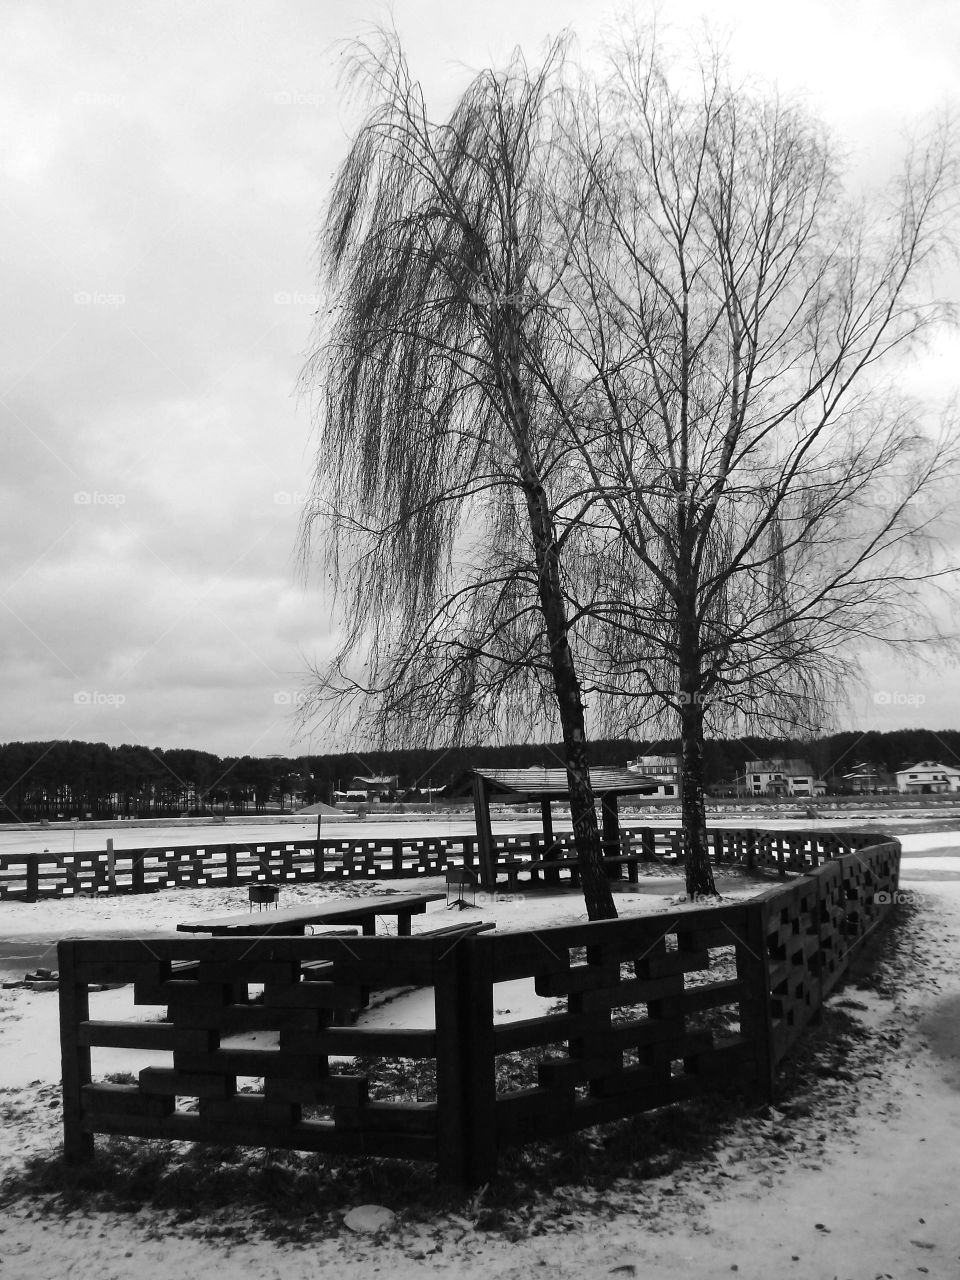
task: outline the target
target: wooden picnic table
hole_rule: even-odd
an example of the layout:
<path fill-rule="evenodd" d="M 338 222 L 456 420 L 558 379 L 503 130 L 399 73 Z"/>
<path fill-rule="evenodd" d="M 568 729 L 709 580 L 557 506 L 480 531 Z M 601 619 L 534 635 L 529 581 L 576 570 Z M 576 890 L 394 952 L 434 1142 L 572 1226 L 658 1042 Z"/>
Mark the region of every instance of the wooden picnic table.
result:
<path fill-rule="evenodd" d="M 297 907 L 253 913 L 244 913 L 177 924 L 177 931 L 192 933 L 208 933 L 218 936 L 281 934 L 286 935 L 303 935 L 308 926 L 319 924 L 360 924 L 365 936 L 375 935 L 377 916 L 397 916 L 397 936 L 410 936 L 412 915 L 425 912 L 428 903 L 446 898 L 444 892 L 373 895 L 315 903 Z"/>

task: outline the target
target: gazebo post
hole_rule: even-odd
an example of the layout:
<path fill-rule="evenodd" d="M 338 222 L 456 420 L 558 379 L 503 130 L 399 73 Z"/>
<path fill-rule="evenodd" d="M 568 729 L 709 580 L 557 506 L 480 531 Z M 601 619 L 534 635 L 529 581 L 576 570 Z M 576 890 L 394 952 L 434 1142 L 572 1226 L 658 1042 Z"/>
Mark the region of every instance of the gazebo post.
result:
<path fill-rule="evenodd" d="M 620 852 L 620 833 L 618 813 L 618 801 L 617 794 L 608 792 L 601 795 L 602 839 L 603 843 L 604 857 L 611 857 Z M 606 864 L 608 878 L 613 879 L 622 879 L 622 864 L 616 864 Z"/>
<path fill-rule="evenodd" d="M 543 836 L 544 840 L 544 857 L 549 857 L 553 850 L 554 836 L 552 822 L 552 807 L 550 798 L 542 798 L 540 803 L 541 807 Z"/>
<path fill-rule="evenodd" d="M 488 892 L 494 892 L 496 887 L 496 865 L 489 808 L 489 790 L 484 778 L 475 773 L 473 777 L 473 795 L 481 887 Z"/>

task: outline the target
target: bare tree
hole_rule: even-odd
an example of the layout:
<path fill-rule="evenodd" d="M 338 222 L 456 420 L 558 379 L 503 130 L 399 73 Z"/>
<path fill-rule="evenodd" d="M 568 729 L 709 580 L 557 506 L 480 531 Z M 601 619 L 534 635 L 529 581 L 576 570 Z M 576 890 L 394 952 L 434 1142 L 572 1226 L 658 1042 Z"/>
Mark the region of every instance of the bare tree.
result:
<path fill-rule="evenodd" d="M 527 735 L 551 707 L 562 728 L 573 827 L 587 909 L 593 919 L 617 915 L 604 869 L 589 770 L 584 707 L 571 637 L 577 620 L 568 579 L 578 523 L 596 496 L 584 490 L 584 465 L 554 407 L 562 402 L 565 353 L 549 296 L 564 268 L 546 213 L 557 141 L 554 110 L 565 46 L 555 43 L 540 71 L 531 71 L 518 53 L 504 72 L 476 76 L 445 121 L 432 122 L 395 37 L 385 34 L 377 43 L 356 48 L 350 61 L 353 87 L 365 93 L 365 118 L 335 179 L 321 241 L 323 282 L 333 298 L 303 380 L 320 391 L 315 501 L 303 527 L 303 554 L 320 523 L 345 625 L 340 653 L 321 675 L 309 710 L 354 707 L 359 729 L 399 743 L 453 741 L 506 725 Z"/>
<path fill-rule="evenodd" d="M 932 633 L 921 587 L 954 568 L 937 555 L 932 537 L 947 478 L 958 475 L 955 424 L 930 434 L 920 408 L 897 393 L 894 374 L 882 376 L 945 313 L 922 294 L 949 225 L 956 180 L 946 129 L 912 154 L 892 196 L 869 212 L 844 199 L 835 157 L 822 129 L 800 109 L 730 84 L 717 57 L 703 58 L 694 90 L 683 90 L 654 40 L 633 36 L 613 59 L 613 75 L 579 118 L 578 156 L 587 175 L 580 204 L 566 207 L 571 259 L 563 280 L 579 393 L 556 405 L 604 503 L 594 592 L 591 677 L 632 733 L 643 723 L 680 736 L 688 894 L 716 892 L 708 856 L 703 784 L 703 745 L 706 729 L 812 726 L 850 677 L 852 640 L 908 642 Z"/>

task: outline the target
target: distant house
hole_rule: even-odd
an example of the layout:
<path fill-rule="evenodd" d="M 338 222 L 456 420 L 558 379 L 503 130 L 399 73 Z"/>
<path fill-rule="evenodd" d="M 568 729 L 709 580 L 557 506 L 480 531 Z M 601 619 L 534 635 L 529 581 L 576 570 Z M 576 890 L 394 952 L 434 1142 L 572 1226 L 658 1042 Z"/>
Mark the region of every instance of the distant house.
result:
<path fill-rule="evenodd" d="M 871 794 L 885 794 L 893 789 L 894 783 L 892 776 L 867 763 L 858 763 L 848 772 L 835 776 L 833 780 L 838 789 L 860 795 Z"/>
<path fill-rule="evenodd" d="M 680 795 L 681 759 L 679 755 L 668 755 L 664 756 L 641 756 L 627 762 L 627 770 L 657 782 L 657 790 L 651 794 L 662 797 L 676 797 Z"/>
<path fill-rule="evenodd" d="M 358 775 L 352 778 L 351 785 L 351 792 L 363 792 L 363 798 L 368 800 L 389 801 L 395 799 L 399 788 L 399 775 L 362 776 Z"/>
<path fill-rule="evenodd" d="M 800 759 L 770 759 L 746 761 L 744 775 L 737 779 L 738 786 L 746 795 L 809 798 L 826 795 L 826 784 L 816 776 L 810 762 Z"/>
<path fill-rule="evenodd" d="M 446 785 L 436 786 L 428 786 L 415 787 L 409 795 L 414 795 L 420 799 L 432 802 L 443 794 L 446 790 Z"/>
<path fill-rule="evenodd" d="M 906 769 L 898 770 L 896 775 L 898 791 L 903 794 L 934 794 L 956 792 L 960 789 L 960 770 L 935 761 L 922 761 Z"/>

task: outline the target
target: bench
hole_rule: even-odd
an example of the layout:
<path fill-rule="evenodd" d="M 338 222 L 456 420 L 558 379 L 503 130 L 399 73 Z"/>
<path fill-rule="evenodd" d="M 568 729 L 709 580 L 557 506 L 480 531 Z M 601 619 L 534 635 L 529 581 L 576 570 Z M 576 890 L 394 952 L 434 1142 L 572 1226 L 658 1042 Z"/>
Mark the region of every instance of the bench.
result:
<path fill-rule="evenodd" d="M 305 981 L 324 981 L 328 980 L 327 976 L 334 967 L 336 962 L 331 960 L 301 961 L 301 972 Z M 317 937 L 357 937 L 360 932 L 356 929 L 318 929 L 311 935 Z"/>
<path fill-rule="evenodd" d="M 371 895 L 331 902 L 323 902 L 260 914 L 255 917 L 248 915 L 237 915 L 185 922 L 176 925 L 178 932 L 209 933 L 215 936 L 268 935 L 303 936 L 310 925 L 361 924 L 365 936 L 374 936 L 376 929 L 376 919 L 381 916 L 397 916 L 397 934 L 409 937 L 412 915 L 424 913 L 428 903 L 444 898 L 444 894 L 432 892 L 415 894 L 391 894 Z"/>
<path fill-rule="evenodd" d="M 525 867 L 530 865 L 526 862 L 518 859 L 516 860 L 506 860 L 497 864 L 496 871 L 498 872 L 502 871 L 506 873 L 506 882 L 508 889 L 512 892 L 516 890 L 518 886 L 518 874 Z"/>
<path fill-rule="evenodd" d="M 627 864 L 629 882 L 637 883 L 639 879 L 639 864 L 651 863 L 652 859 L 646 854 L 630 853 L 604 856 L 602 860 L 605 866 L 620 865 Z"/>
<path fill-rule="evenodd" d="M 540 884 L 548 877 L 556 884 L 560 884 L 560 872 L 567 869 L 570 873 L 570 883 L 577 887 L 580 881 L 578 860 L 574 857 L 562 857 L 553 859 L 540 859 L 524 864 L 530 873 L 530 885 Z M 555 872 L 556 876 L 550 876 L 551 872 Z"/>
<path fill-rule="evenodd" d="M 566 868 L 570 873 L 570 883 L 575 886 L 580 886 L 580 870 L 578 861 L 574 856 L 555 859 L 543 859 L 521 864 L 521 868 L 526 867 L 530 872 L 530 884 L 541 883 L 541 873 L 557 872 L 554 883 L 559 883 L 559 873 Z M 639 865 L 652 861 L 646 854 L 630 853 L 622 853 L 613 855 L 605 855 L 601 860 L 605 868 L 620 867 L 626 864 L 630 883 L 637 883 L 639 879 Z"/>
<path fill-rule="evenodd" d="M 415 935 L 416 938 L 432 938 L 448 936 L 470 936 L 478 933 L 496 928 L 496 922 L 488 921 L 476 921 L 444 926 L 423 931 Z"/>

